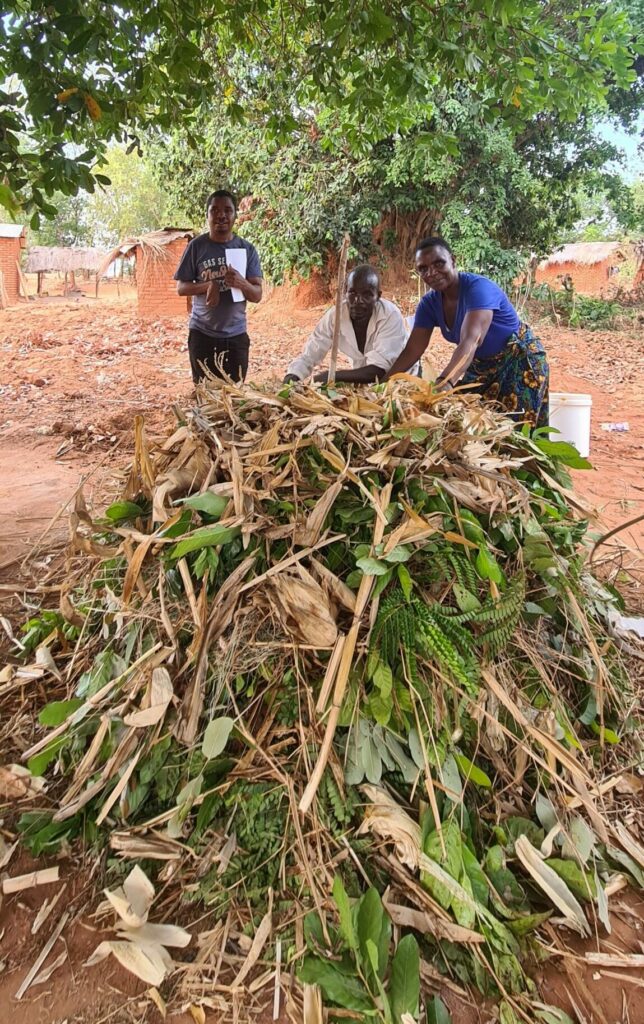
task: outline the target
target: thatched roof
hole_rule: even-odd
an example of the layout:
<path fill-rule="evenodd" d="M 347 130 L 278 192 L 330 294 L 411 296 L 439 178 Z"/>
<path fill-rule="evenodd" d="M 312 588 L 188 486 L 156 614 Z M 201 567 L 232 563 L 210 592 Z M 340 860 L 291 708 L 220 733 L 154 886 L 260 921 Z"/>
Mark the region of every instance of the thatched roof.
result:
<path fill-rule="evenodd" d="M 5 238 L 18 238 L 26 235 L 26 229 L 23 225 L 12 223 L 0 223 L 0 237 Z"/>
<path fill-rule="evenodd" d="M 97 271 L 105 258 L 105 251 L 97 248 L 31 246 L 28 251 L 25 272 L 30 273 L 35 273 L 51 271 L 65 272 L 86 270 L 91 271 Z"/>
<path fill-rule="evenodd" d="M 191 228 L 180 228 L 168 227 L 124 240 L 110 252 L 106 254 L 100 269 L 101 276 L 105 273 L 112 262 L 117 259 L 135 254 L 137 249 L 141 250 L 147 255 L 153 254 L 164 255 L 162 251 L 164 247 L 181 238 L 192 239 L 196 234 Z"/>
<path fill-rule="evenodd" d="M 590 242 L 586 243 L 573 243 L 561 246 L 552 254 L 540 263 L 540 268 L 568 263 L 575 263 L 581 265 L 593 265 L 609 259 L 622 260 L 626 258 L 625 250 L 626 246 L 619 242 Z"/>

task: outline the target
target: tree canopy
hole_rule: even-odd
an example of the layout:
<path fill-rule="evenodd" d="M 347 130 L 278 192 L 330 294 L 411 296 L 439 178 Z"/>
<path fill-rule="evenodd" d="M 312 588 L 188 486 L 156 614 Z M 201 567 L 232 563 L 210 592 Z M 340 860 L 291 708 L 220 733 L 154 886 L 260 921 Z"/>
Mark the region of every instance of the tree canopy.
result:
<path fill-rule="evenodd" d="M 72 195 L 106 181 L 99 162 L 111 140 L 139 147 L 140 133 L 149 127 L 164 133 L 181 123 L 192 146 L 201 144 L 203 110 L 221 110 L 233 124 L 251 118 L 270 137 L 282 142 L 296 137 L 304 125 L 315 124 L 327 148 L 356 154 L 423 121 L 430 123 L 434 155 L 454 153 L 459 146 L 451 128 L 434 117 L 447 97 L 466 94 L 480 121 L 505 125 L 516 134 L 538 116 L 554 112 L 568 119 L 607 103 L 613 89 L 627 90 L 635 80 L 636 43 L 632 23 L 621 5 L 523 0 L 357 0 L 347 5 L 327 0 L 249 0 L 186 0 L 179 6 L 167 0 L 112 5 L 94 0 L 58 0 L 46 5 L 24 0 L 7 4 L 0 28 L 0 202 L 14 212 L 20 204 L 28 212 L 52 214 L 54 191 Z"/>

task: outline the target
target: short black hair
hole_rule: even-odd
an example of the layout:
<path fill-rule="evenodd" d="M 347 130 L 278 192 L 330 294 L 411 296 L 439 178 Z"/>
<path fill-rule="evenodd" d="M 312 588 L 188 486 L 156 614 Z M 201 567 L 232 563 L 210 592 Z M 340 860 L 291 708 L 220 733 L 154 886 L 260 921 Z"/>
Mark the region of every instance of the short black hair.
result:
<path fill-rule="evenodd" d="M 347 275 L 347 282 L 350 276 L 360 279 L 374 279 L 377 283 L 378 288 L 380 288 L 380 275 L 378 270 L 372 265 L 364 264 L 351 269 Z"/>
<path fill-rule="evenodd" d="M 422 239 L 415 249 L 416 252 L 428 249 L 439 247 L 444 249 L 453 257 L 454 255 L 453 250 L 444 238 L 440 236 L 432 236 Z"/>
<path fill-rule="evenodd" d="M 206 214 L 209 210 L 214 201 L 219 198 L 228 198 L 232 201 L 236 214 L 238 207 L 237 199 L 229 190 L 219 189 L 211 193 L 208 197 L 206 203 Z"/>

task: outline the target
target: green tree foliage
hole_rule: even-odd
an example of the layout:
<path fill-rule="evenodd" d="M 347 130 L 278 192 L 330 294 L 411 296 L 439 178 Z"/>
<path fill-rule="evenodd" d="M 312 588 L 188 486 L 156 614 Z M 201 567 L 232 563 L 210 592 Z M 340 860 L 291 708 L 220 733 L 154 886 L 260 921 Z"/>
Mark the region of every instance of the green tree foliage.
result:
<path fill-rule="evenodd" d="M 240 0 L 233 6 L 226 0 L 108 4 L 95 0 L 57 0 L 52 6 L 23 0 L 7 4 L 0 26 L 0 201 L 14 211 L 19 201 L 29 211 L 53 213 L 52 195 L 93 189 L 102 179 L 95 166 L 112 139 L 138 145 L 138 131 L 151 125 L 164 132 L 181 122 L 197 143 L 201 136 L 200 109 L 223 109 L 234 124 L 255 111 L 268 135 L 284 141 L 299 130 L 297 112 L 324 107 L 333 113 L 324 127 L 328 139 L 355 152 L 433 115 L 441 95 L 462 87 L 476 97 L 483 120 L 503 120 L 515 131 L 541 111 L 559 111 L 570 117 L 592 106 L 604 104 L 611 89 L 625 87 L 635 80 L 633 31 L 627 14 L 617 5 L 572 5 L 534 0 L 448 0 L 438 6 L 421 0 L 357 0 L 349 6 L 324 0 Z M 449 152 L 449 140 L 434 134 L 435 153 Z M 231 57 L 237 51 L 246 74 L 235 75 Z M 74 143 L 80 150 L 72 158 L 65 144 Z"/>
<path fill-rule="evenodd" d="M 414 125 L 376 143 L 366 154 L 355 154 L 330 142 L 331 113 L 301 115 L 301 130 L 282 144 L 266 136 L 261 116 L 236 125 L 220 110 L 205 110 L 202 142 L 191 150 L 186 130 L 177 130 L 170 142 L 156 148 L 153 159 L 160 181 L 193 224 L 203 223 L 205 197 L 215 187 L 231 187 L 241 196 L 250 197 L 249 208 L 243 212 L 239 230 L 259 247 L 266 271 L 277 281 L 292 270 L 307 274 L 313 267 L 324 268 L 345 231 L 350 230 L 355 258 L 411 263 L 415 244 L 424 235 L 441 232 L 452 242 L 462 265 L 510 282 L 528 252 L 547 252 L 579 218 L 582 204 L 581 188 L 623 193 L 625 187 L 618 177 L 605 171 L 606 162 L 618 156 L 616 148 L 596 138 L 590 116 L 581 116 L 569 124 L 555 114 L 535 116 L 517 136 L 505 122 L 488 125 L 473 97 L 444 96 L 432 119 L 420 116 Z M 436 150 L 435 138 L 443 139 L 443 150 Z"/>

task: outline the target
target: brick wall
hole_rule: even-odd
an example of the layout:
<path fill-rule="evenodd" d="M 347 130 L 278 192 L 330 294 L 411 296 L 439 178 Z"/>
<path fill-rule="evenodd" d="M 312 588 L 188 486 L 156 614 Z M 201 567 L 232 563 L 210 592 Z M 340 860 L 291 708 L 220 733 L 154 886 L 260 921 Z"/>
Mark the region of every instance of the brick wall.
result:
<path fill-rule="evenodd" d="M 138 247 L 136 253 L 136 275 L 139 311 L 142 315 L 155 316 L 185 314 L 189 308 L 189 299 L 177 295 L 176 286 L 173 276 L 189 240 L 185 238 L 176 240 L 162 247 L 162 252 L 152 251 L 147 247 Z"/>
<path fill-rule="evenodd" d="M 0 237 L 0 270 L 3 275 L 4 286 L 10 305 L 18 303 L 20 296 L 18 271 L 15 263 L 20 260 L 21 248 L 21 238 L 12 238 Z"/>
<path fill-rule="evenodd" d="M 571 262 L 557 264 L 543 268 L 538 268 L 535 279 L 537 283 L 546 283 L 555 288 L 562 288 L 562 278 L 568 274 L 572 278 L 575 290 L 585 295 L 599 295 L 609 290 L 610 286 L 616 283 L 617 278 L 612 278 L 609 272 L 611 266 L 610 259 L 602 262 L 590 265 L 579 264 Z"/>

